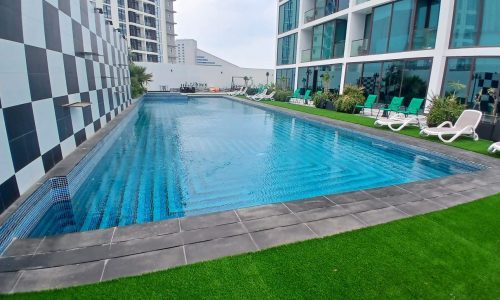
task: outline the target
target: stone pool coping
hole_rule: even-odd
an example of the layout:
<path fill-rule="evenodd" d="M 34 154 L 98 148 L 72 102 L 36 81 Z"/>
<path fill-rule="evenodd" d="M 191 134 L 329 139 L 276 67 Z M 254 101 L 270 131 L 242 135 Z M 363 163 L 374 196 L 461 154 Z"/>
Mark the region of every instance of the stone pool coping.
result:
<path fill-rule="evenodd" d="M 326 236 L 443 209 L 495 194 L 500 193 L 500 160 L 490 157 L 441 144 L 362 126 L 232 97 L 225 97 L 272 111 L 279 111 L 290 115 L 359 131 L 394 141 L 401 142 L 487 166 L 485 170 L 430 180 L 341 194 L 320 196 L 308 199 L 233 210 L 191 217 L 179 218 L 157 222 L 35 239 L 15 239 L 0 258 L 0 293 L 6 293 L 50 289 L 97 282 L 164 269 L 241 253 L 256 251 L 278 245 Z"/>

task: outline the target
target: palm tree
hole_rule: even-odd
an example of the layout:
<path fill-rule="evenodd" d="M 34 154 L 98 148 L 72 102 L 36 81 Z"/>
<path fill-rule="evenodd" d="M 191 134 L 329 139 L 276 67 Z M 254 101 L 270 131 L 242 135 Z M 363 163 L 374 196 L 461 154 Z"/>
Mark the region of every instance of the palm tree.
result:
<path fill-rule="evenodd" d="M 146 87 L 149 82 L 151 82 L 153 77 L 151 73 L 146 73 L 146 68 L 132 64 L 130 64 L 129 67 L 131 81 L 132 89 L 132 93 L 133 97 L 136 97 L 142 94 L 147 91 Z"/>
<path fill-rule="evenodd" d="M 247 76 L 244 76 L 243 79 L 245 83 L 245 87 L 249 88 L 248 87 L 248 81 L 251 79 Z"/>
<path fill-rule="evenodd" d="M 324 93 L 329 93 L 330 76 L 330 74 L 329 73 L 325 73 L 321 75 L 323 83 Z"/>

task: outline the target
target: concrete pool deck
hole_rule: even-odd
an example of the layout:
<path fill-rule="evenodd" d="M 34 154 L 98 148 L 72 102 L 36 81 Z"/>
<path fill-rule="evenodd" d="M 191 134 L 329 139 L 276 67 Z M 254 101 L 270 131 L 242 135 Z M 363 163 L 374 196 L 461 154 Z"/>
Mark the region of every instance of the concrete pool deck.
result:
<path fill-rule="evenodd" d="M 240 209 L 192 217 L 172 219 L 164 221 L 35 239 L 15 239 L 0 258 L 0 293 L 6 293 L 50 289 L 97 282 L 159 270 L 236 254 L 256 251 L 283 244 L 331 235 L 443 209 L 495 194 L 500 193 L 500 160 L 483 155 L 428 141 L 380 130 L 258 103 L 230 97 L 235 100 L 274 111 L 279 111 L 290 115 L 359 131 L 394 141 L 412 145 L 460 159 L 487 166 L 485 170 L 430 180 L 341 194 L 320 196 L 308 199 Z M 89 143 L 95 143 L 106 135 L 102 135 Z"/>

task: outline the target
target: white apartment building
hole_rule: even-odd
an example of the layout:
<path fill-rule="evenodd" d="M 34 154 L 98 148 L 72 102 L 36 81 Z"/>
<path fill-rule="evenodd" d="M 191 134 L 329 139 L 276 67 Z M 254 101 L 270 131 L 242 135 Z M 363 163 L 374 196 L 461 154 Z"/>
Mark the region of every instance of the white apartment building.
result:
<path fill-rule="evenodd" d="M 283 0 L 277 2 L 278 22 L 276 61 L 276 82 L 292 89 L 299 88 L 317 90 L 323 88 L 322 74 L 326 72 L 330 74 L 329 90 L 339 92 L 347 84 L 364 86 L 366 93 L 378 95 L 378 103 L 387 103 L 395 96 L 404 96 L 406 105 L 414 96 L 429 99 L 434 95 L 456 92 L 462 101 L 470 106 L 480 102 L 480 109 L 486 113 L 491 113 L 496 102 L 486 91 L 491 88 L 495 88 L 497 98 L 500 75 L 500 1 L 496 0 Z M 464 85 L 457 88 L 457 83 Z"/>
<path fill-rule="evenodd" d="M 133 61 L 140 62 L 153 62 L 176 63 L 177 57 L 175 38 L 175 28 L 173 2 L 174 0 L 96 0 L 97 7 L 102 7 L 104 16 L 106 20 L 111 21 L 114 27 L 119 29 L 127 38 Z"/>

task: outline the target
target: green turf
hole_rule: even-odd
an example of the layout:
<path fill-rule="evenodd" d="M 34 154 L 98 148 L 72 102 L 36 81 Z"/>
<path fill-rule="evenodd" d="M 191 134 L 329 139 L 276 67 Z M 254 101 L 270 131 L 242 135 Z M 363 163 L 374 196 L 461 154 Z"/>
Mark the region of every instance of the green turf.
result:
<path fill-rule="evenodd" d="M 374 126 L 374 119 L 372 118 L 356 115 L 327 110 L 284 102 L 272 101 L 259 101 L 262 103 L 266 103 L 266 104 L 303 112 L 338 120 L 363 125 L 369 127 L 390 131 L 387 127 L 382 128 Z M 494 157 L 500 158 L 500 155 L 496 154 L 489 154 L 487 150 L 492 143 L 491 141 L 485 140 L 474 141 L 468 137 L 463 137 L 450 144 L 447 144 L 455 147 Z M 441 141 L 436 137 L 428 137 L 426 138 L 419 136 L 419 129 L 415 127 L 408 127 L 397 133 L 441 143 Z"/>
<path fill-rule="evenodd" d="M 49 299 L 60 298 L 85 299 L 173 299 L 212 298 L 295 299 L 299 298 L 344 299 L 500 299 L 500 194 L 488 198 L 442 211 L 325 238 L 287 245 L 258 252 L 201 263 L 136 277 L 126 278 L 104 283 L 47 292 L 13 295 L 19 298 Z"/>

